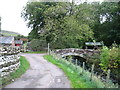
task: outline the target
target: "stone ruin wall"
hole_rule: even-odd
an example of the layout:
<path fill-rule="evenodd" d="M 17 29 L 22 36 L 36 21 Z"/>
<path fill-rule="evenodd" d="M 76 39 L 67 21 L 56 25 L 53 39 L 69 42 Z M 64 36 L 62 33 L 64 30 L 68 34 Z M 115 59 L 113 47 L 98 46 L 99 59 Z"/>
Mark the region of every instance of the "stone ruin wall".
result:
<path fill-rule="evenodd" d="M 20 50 L 20 48 L 18 47 L 12 47 L 8 46 L 10 47 L 0 47 L 0 74 L 1 78 L 5 78 L 6 77 L 12 72 L 13 72 L 18 69 L 20 65 L 20 60 L 19 62 L 20 54 L 19 56 Z"/>

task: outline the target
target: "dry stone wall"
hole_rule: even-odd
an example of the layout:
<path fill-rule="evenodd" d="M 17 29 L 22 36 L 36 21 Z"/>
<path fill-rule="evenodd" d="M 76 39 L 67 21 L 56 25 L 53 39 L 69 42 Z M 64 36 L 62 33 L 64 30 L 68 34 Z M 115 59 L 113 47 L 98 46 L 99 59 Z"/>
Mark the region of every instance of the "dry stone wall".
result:
<path fill-rule="evenodd" d="M 20 64 L 19 58 L 20 58 L 19 54 L 20 52 L 20 48 L 18 47 L 12 47 L 8 46 L 10 47 L 0 47 L 0 74 L 2 78 L 4 78 L 8 76 L 11 72 L 13 72 L 19 68 Z"/>

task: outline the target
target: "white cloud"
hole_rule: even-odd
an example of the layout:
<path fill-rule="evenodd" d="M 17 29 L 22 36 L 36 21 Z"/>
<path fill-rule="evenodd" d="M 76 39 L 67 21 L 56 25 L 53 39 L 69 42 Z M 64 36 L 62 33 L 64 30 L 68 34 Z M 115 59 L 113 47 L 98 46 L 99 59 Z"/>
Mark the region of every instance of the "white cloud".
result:
<path fill-rule="evenodd" d="M 22 17 L 21 19 L 21 11 L 23 10 L 23 6 L 25 6 L 28 0 L 0 0 L 0 15 L 2 18 L 2 25 L 1 26 L 2 30 L 14 31 L 24 35 L 27 35 L 30 31 L 31 30 L 27 28 L 26 24 L 23 19 Z"/>

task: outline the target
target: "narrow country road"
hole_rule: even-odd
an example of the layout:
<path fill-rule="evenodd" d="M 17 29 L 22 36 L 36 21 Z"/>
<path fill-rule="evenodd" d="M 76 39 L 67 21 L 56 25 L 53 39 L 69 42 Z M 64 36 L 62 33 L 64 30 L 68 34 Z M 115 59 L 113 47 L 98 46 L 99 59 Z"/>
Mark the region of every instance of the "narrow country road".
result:
<path fill-rule="evenodd" d="M 26 72 L 25 74 L 24 74 L 19 78 L 14 81 L 16 82 L 13 82 L 13 83 L 6 86 L 5 88 L 70 88 L 70 82 L 65 75 L 62 70 L 57 67 L 49 62 L 43 58 L 43 55 L 45 54 L 23 54 L 21 55 L 26 57 L 26 58 L 30 63 L 30 67 Z"/>

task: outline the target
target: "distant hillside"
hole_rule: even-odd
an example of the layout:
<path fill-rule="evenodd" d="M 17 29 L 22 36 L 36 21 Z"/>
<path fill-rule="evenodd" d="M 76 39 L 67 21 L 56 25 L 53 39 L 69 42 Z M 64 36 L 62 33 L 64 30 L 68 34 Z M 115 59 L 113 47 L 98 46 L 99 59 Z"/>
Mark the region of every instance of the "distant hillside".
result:
<path fill-rule="evenodd" d="M 22 35 L 16 32 L 11 31 L 1 30 L 1 34 L 5 36 L 13 36 Z"/>

